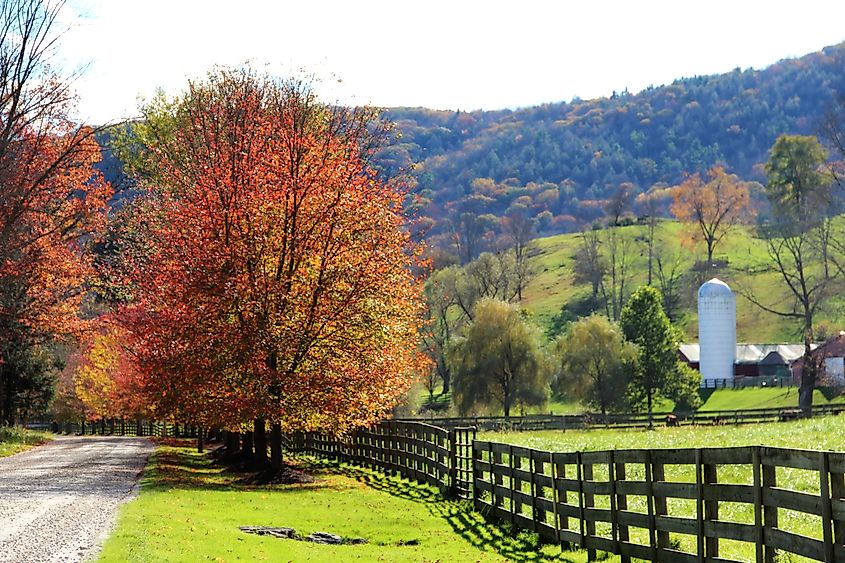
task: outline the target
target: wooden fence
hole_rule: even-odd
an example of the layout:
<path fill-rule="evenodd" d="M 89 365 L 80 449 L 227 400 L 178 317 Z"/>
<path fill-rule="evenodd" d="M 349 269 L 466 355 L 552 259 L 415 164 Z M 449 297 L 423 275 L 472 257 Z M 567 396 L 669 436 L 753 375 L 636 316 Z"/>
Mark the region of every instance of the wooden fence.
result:
<path fill-rule="evenodd" d="M 197 438 L 197 428 L 192 426 L 152 421 L 136 420 L 103 419 L 95 421 L 67 422 L 51 422 L 50 429 L 57 433 L 85 435 L 143 436 L 153 437 L 192 438 Z"/>
<path fill-rule="evenodd" d="M 400 420 L 407 422 L 422 422 L 447 428 L 473 426 L 481 430 L 507 430 L 524 431 L 585 429 L 598 427 L 623 429 L 630 428 L 646 428 L 650 422 L 647 413 L 634 413 L 614 414 L 586 413 L 582 414 L 565 415 L 543 414 L 505 417 L 497 416 L 479 417 L 405 418 Z M 760 408 L 754 409 L 687 412 L 659 412 L 652 415 L 654 425 L 665 424 L 666 418 L 671 415 L 679 425 L 694 425 L 733 424 L 776 421 L 795 418 L 799 413 L 798 409 L 784 408 Z M 837 415 L 845 412 L 845 403 L 841 404 L 821 405 L 813 407 L 813 415 Z"/>
<path fill-rule="evenodd" d="M 845 454 L 760 447 L 666 450 L 626 450 L 564 453 L 534 450 L 505 444 L 477 441 L 473 442 L 474 507 L 485 515 L 537 533 L 546 540 L 577 545 L 588 550 L 588 560 L 596 559 L 596 549 L 619 555 L 624 563 L 634 558 L 650 561 L 691 562 L 695 561 L 734 562 L 720 554 L 721 547 L 730 544 L 730 553 L 742 553 L 751 561 L 774 563 L 779 552 L 799 555 L 815 561 L 845 561 Z"/>
<path fill-rule="evenodd" d="M 438 487 L 442 492 L 462 498 L 470 498 L 472 474 L 472 442 L 475 437 L 475 428 L 455 428 L 448 430 L 420 422 L 403 422 L 390 420 L 341 438 L 315 432 L 294 434 L 285 437 L 285 448 L 292 452 L 303 452 L 377 469 Z"/>

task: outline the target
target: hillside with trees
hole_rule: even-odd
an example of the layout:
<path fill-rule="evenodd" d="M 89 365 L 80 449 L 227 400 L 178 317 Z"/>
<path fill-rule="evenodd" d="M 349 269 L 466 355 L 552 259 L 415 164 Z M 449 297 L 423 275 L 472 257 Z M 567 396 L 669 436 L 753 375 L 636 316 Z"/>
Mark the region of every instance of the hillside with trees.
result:
<path fill-rule="evenodd" d="M 502 217 L 528 217 L 539 235 L 573 232 L 604 216 L 610 206 L 630 207 L 635 196 L 655 186 L 679 184 L 689 175 L 706 172 L 718 163 L 744 180 L 762 181 L 769 149 L 780 134 L 817 134 L 839 93 L 845 92 L 845 43 L 796 59 L 784 60 L 762 70 L 735 70 L 727 74 L 680 79 L 669 85 L 649 88 L 637 94 L 614 93 L 611 97 L 585 101 L 579 99 L 516 110 L 458 112 L 413 108 L 389 108 L 384 115 L 396 124 L 397 138 L 377 156 L 381 166 L 391 172 L 408 171 L 414 185 L 416 229 L 441 251 L 440 260 L 467 262 L 485 251 L 509 245 L 500 239 L 509 235 Z M 665 203 L 656 211 L 666 214 Z M 766 200 L 757 192 L 759 202 Z"/>

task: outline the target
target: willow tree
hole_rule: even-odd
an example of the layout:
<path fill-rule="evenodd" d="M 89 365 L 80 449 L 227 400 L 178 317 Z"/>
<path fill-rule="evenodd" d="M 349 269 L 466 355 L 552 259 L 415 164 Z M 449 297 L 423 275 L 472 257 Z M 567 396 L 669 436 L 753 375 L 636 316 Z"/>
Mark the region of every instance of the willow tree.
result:
<path fill-rule="evenodd" d="M 518 307 L 504 302 L 492 299 L 483 299 L 476 305 L 474 318 L 463 338 L 454 342 L 450 355 L 453 381 L 453 395 L 459 410 L 464 414 L 476 408 L 497 404 L 501 407 L 506 417 L 510 416 L 513 407 L 543 406 L 548 400 L 552 366 L 544 346 L 543 337 L 539 330 L 524 319 Z"/>
<path fill-rule="evenodd" d="M 574 323 L 558 342 L 558 355 L 560 359 L 561 371 L 555 385 L 557 390 L 576 397 L 588 405 L 599 409 L 604 414 L 611 410 L 619 410 L 627 406 L 626 390 L 629 379 L 635 371 L 638 351 L 636 346 L 626 341 L 621 331 L 617 325 L 603 316 L 593 314 Z"/>

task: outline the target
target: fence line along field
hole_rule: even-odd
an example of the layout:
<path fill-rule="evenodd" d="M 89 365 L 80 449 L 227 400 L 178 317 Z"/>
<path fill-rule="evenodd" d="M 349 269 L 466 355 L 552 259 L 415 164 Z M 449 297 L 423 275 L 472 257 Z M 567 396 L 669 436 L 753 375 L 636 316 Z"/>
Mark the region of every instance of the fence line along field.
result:
<path fill-rule="evenodd" d="M 837 416 L 794 422 L 718 428 L 669 428 L 653 431 L 546 432 L 539 438 L 528 433 L 484 433 L 481 440 L 472 440 L 471 483 L 452 492 L 462 495 L 471 490 L 474 508 L 486 516 L 535 533 L 547 541 L 587 548 L 588 560 L 597 560 L 597 550 L 620 555 L 623 562 L 639 559 L 651 561 L 754 561 L 772 563 L 782 556 L 791 561 L 845 561 L 845 453 L 822 451 L 839 442 L 841 421 Z M 454 446 L 471 438 L 472 431 L 456 440 L 455 432 L 437 432 L 430 426 L 412 422 L 391 422 L 342 440 L 316 435 L 298 438 L 296 450 L 351 462 L 439 485 L 444 483 L 424 468 L 442 467 L 442 475 L 453 475 L 465 462 Z M 501 438 L 526 443 L 533 440 L 548 447 L 541 449 L 501 442 Z M 801 450 L 774 445 L 800 442 Z M 589 442 L 586 435 L 600 435 Z"/>

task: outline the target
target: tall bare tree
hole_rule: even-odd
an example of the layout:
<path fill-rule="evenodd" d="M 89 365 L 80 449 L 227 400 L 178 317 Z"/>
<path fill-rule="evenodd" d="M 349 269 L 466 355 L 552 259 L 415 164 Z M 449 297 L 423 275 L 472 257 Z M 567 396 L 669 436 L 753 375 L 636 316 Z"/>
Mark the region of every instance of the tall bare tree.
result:
<path fill-rule="evenodd" d="M 830 196 L 831 177 L 823 170 L 828 154 L 815 137 L 785 135 L 778 138 L 770 153 L 770 159 L 766 165 L 767 181 L 766 190 L 773 209 L 772 219 L 760 229 L 766 243 L 769 256 L 768 269 L 777 274 L 791 299 L 789 306 L 781 306 L 745 290 L 746 297 L 764 310 L 782 317 L 798 320 L 802 328 L 804 347 L 803 370 L 799 393 L 799 405 L 806 414 L 811 413 L 814 389 L 818 370 L 812 356 L 812 345 L 814 341 L 814 318 L 819 309 L 841 288 L 842 271 L 826 271 L 824 264 L 826 260 L 839 262 L 825 243 L 826 201 Z"/>

